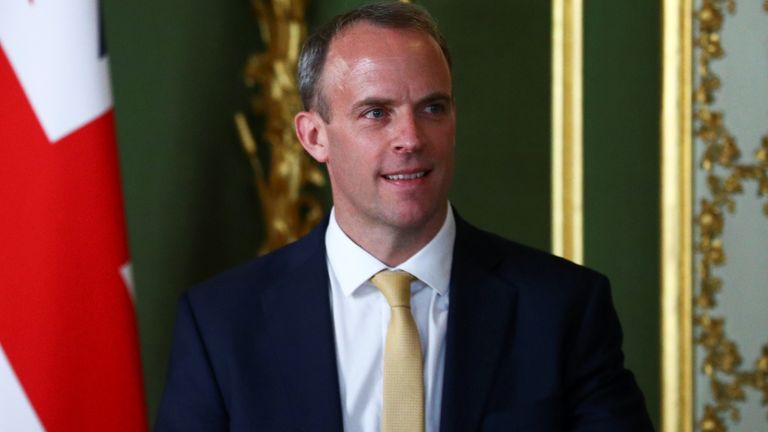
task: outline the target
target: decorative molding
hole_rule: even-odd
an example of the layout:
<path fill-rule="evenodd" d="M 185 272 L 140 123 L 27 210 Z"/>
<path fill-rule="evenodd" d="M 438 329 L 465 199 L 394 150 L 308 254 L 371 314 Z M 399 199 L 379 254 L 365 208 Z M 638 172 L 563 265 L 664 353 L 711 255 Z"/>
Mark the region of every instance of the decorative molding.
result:
<path fill-rule="evenodd" d="M 552 5 L 552 187 L 552 252 L 577 263 L 584 263 L 583 230 L 583 61 L 583 0 L 553 0 Z"/>
<path fill-rule="evenodd" d="M 762 348 L 762 352 L 750 368 L 743 365 L 743 359 L 737 343 L 726 334 L 725 327 L 726 316 L 714 315 L 718 296 L 726 287 L 725 281 L 716 275 L 715 268 L 726 264 L 726 252 L 723 247 L 722 236 L 726 221 L 726 213 L 735 213 L 737 209 L 734 196 L 743 192 L 743 184 L 751 180 L 757 183 L 758 195 L 764 198 L 768 196 L 768 134 L 763 136 L 761 145 L 755 153 L 755 161 L 747 164 L 741 163 L 741 152 L 736 138 L 726 126 L 725 113 L 714 108 L 717 92 L 722 86 L 722 79 L 712 71 L 711 62 L 722 58 L 725 54 L 721 34 L 727 14 L 735 14 L 736 0 L 701 0 L 701 5 L 693 14 L 698 30 L 693 37 L 696 54 L 696 68 L 697 86 L 693 97 L 695 137 L 703 143 L 704 149 L 698 168 L 706 174 L 708 197 L 703 197 L 694 220 L 699 229 L 695 244 L 700 283 L 693 299 L 694 313 L 692 317 L 696 334 L 695 343 L 702 348 L 701 372 L 707 376 L 714 403 L 706 403 L 701 417 L 696 422 L 699 429 L 705 432 L 725 432 L 729 422 L 735 424 L 740 421 L 741 413 L 739 406 L 746 398 L 745 390 L 750 387 L 762 393 L 762 405 L 768 405 L 768 342 Z M 764 214 L 768 217 L 768 199 L 763 207 Z M 762 5 L 768 12 L 768 3 Z"/>
<path fill-rule="evenodd" d="M 306 32 L 305 14 L 306 0 L 252 0 L 252 5 L 257 18 L 262 40 L 267 48 L 266 52 L 251 55 L 245 67 L 244 78 L 247 86 L 259 89 L 252 99 L 253 114 L 264 120 L 263 133 L 264 140 L 269 146 L 269 150 L 261 155 L 245 114 L 240 112 L 235 115 L 235 121 L 242 145 L 252 165 L 255 183 L 261 200 L 266 236 L 259 253 L 265 253 L 298 239 L 319 222 L 323 214 L 322 204 L 308 189 L 325 186 L 325 178 L 319 167 L 304 151 L 293 131 L 293 116 L 302 109 L 296 79 L 298 55 Z M 269 165 L 265 168 L 261 160 L 265 156 L 269 156 Z"/>
<path fill-rule="evenodd" d="M 768 403 L 768 345 L 764 346 L 752 369 L 743 369 L 741 355 L 735 342 L 727 337 L 724 329 L 725 317 L 711 315 L 725 283 L 713 271 L 725 263 L 722 236 L 726 212 L 736 212 L 734 195 L 742 192 L 744 181 L 756 181 L 760 195 L 768 196 L 768 133 L 763 139 L 752 164 L 738 164 L 741 154 L 735 137 L 725 128 L 724 113 L 713 109 L 716 92 L 721 86 L 721 80 L 711 69 L 710 62 L 724 56 L 720 33 L 725 17 L 724 8 L 733 14 L 736 4 L 734 0 L 702 0 L 699 8 L 693 12 L 692 0 L 664 0 L 664 51 L 662 133 L 662 300 L 662 430 L 666 432 L 700 430 L 706 432 L 723 432 L 727 430 L 725 415 L 733 422 L 739 422 L 740 412 L 737 404 L 745 399 L 745 388 L 751 387 L 763 393 L 763 404 Z M 693 419 L 693 349 L 696 344 L 704 349 L 701 372 L 708 376 L 715 404 L 705 404 L 701 419 Z M 709 197 L 702 199 L 698 213 L 693 214 L 693 136 L 703 141 L 705 148 L 698 167 L 707 174 Z M 694 252 L 698 260 L 697 267 L 701 280 L 698 291 L 694 296 L 692 283 Z M 696 66 L 697 86 L 694 90 L 693 49 L 698 54 Z M 693 238 L 693 223 L 698 226 L 697 238 Z M 768 202 L 762 208 L 768 217 Z M 762 5 L 768 12 L 768 0 Z M 726 175 L 717 175 L 715 167 Z M 694 19 L 699 32 L 694 33 Z"/>
<path fill-rule="evenodd" d="M 663 0 L 663 61 L 661 139 L 661 300 L 661 429 L 665 432 L 691 432 L 693 428 L 693 405 L 692 296 L 692 206 L 693 188 L 692 161 L 693 156 L 691 98 L 692 90 L 692 0 Z"/>

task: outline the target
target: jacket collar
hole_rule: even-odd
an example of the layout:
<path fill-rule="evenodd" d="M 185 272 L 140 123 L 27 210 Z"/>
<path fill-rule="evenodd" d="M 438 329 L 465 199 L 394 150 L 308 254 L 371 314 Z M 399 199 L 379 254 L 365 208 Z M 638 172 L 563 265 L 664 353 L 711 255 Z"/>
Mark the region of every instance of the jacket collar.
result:
<path fill-rule="evenodd" d="M 441 432 L 475 430 L 479 428 L 482 414 L 503 349 L 515 332 L 512 326 L 513 312 L 516 302 L 516 291 L 512 285 L 495 274 L 494 268 L 499 264 L 502 254 L 493 249 L 499 243 L 494 237 L 471 226 L 457 215 L 457 233 L 454 253 L 446 347 L 445 371 L 441 413 Z"/>
<path fill-rule="evenodd" d="M 274 352 L 283 381 L 287 399 L 294 405 L 293 412 L 297 414 L 292 419 L 300 430 L 306 431 L 329 430 L 342 430 L 341 408 L 331 307 L 329 296 L 329 282 L 324 241 L 324 235 L 328 219 L 326 218 L 311 233 L 290 247 L 294 248 L 296 259 L 290 262 L 286 268 L 287 278 L 281 284 L 263 292 L 263 301 L 269 325 L 268 330 L 274 343 Z"/>
<path fill-rule="evenodd" d="M 516 300 L 516 291 L 512 285 L 496 276 L 494 270 L 500 259 L 490 235 L 471 226 L 456 214 L 456 237 L 453 256 L 441 416 L 441 432 L 473 430 L 478 428 L 482 413 L 505 342 L 515 334 L 511 324 Z M 343 430 L 341 407 L 324 236 L 328 222 L 327 218 L 307 236 L 295 244 L 297 258 L 288 265 L 289 276 L 282 284 L 262 293 L 269 326 L 268 330 L 275 341 L 275 353 L 288 397 L 295 407 L 295 420 L 300 430 Z"/>

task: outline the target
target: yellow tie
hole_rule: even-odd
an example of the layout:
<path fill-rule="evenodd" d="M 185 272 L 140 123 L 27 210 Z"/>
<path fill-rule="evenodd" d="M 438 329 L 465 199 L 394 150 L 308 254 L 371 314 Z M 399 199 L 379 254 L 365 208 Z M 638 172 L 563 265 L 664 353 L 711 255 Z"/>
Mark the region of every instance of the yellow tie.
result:
<path fill-rule="evenodd" d="M 384 377 L 383 403 L 381 432 L 424 432 L 424 399 L 422 355 L 418 331 L 410 309 L 410 284 L 416 277 L 406 272 L 385 270 L 375 275 L 370 281 L 383 293 L 391 308 L 391 315 L 387 333 L 384 355 Z"/>

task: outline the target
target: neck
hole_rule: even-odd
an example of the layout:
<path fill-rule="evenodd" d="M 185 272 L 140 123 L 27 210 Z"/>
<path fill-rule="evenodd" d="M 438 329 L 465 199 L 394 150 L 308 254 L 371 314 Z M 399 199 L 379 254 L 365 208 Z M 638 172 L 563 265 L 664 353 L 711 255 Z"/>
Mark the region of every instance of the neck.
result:
<path fill-rule="evenodd" d="M 411 227 L 397 227 L 388 225 L 356 223 L 360 221 L 351 220 L 336 212 L 336 220 L 343 232 L 359 246 L 386 265 L 390 267 L 396 267 L 404 262 L 420 250 L 435 237 L 440 230 L 445 220 L 447 208 L 447 202 L 442 211 L 438 211 L 435 217 L 430 218 L 429 222 L 419 226 Z"/>

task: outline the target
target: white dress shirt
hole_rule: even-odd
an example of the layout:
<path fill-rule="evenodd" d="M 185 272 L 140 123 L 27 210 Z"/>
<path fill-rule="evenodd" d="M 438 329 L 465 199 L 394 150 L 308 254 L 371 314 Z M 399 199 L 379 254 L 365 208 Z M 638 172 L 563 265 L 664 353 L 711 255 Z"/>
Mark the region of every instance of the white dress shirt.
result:
<path fill-rule="evenodd" d="M 334 325 L 337 359 L 344 430 L 351 432 L 379 432 L 383 393 L 383 354 L 390 313 L 390 307 L 383 295 L 368 280 L 379 271 L 390 268 L 352 241 L 339 226 L 332 210 L 325 238 L 330 280 L 330 293 Z M 425 432 L 439 432 L 445 352 L 445 338 L 448 316 L 450 276 L 455 236 L 455 222 L 450 205 L 443 226 L 433 239 L 414 255 L 394 269 L 407 271 L 417 278 L 411 285 L 411 308 L 419 333 L 424 362 L 425 416 Z"/>

